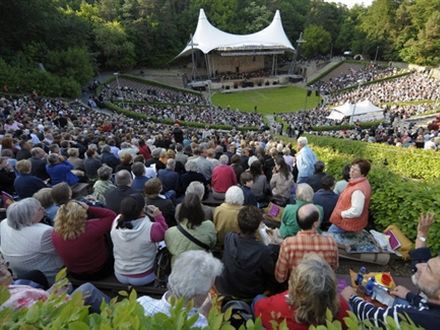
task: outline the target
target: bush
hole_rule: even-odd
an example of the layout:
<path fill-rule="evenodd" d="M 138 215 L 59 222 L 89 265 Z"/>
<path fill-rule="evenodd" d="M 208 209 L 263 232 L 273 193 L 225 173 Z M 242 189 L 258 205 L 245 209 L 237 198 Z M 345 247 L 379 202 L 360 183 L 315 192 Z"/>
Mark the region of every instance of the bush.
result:
<path fill-rule="evenodd" d="M 355 124 L 344 124 L 340 125 L 335 125 L 319 126 L 315 126 L 311 127 L 311 130 L 316 131 L 333 131 L 346 130 L 350 130 L 355 128 Z M 376 127 L 383 123 L 383 121 L 379 120 L 374 121 L 362 122 L 358 125 L 363 129 L 368 129 L 366 128 Z"/>

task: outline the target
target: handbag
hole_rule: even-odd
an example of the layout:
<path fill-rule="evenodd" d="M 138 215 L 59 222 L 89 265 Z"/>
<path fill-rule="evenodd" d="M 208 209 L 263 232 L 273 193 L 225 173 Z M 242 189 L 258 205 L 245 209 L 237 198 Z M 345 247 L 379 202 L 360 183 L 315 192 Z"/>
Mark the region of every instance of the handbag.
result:
<path fill-rule="evenodd" d="M 184 236 L 197 245 L 205 250 L 209 252 L 210 248 L 208 245 L 202 242 L 193 236 L 188 232 L 178 223 L 177 224 L 177 228 Z"/>

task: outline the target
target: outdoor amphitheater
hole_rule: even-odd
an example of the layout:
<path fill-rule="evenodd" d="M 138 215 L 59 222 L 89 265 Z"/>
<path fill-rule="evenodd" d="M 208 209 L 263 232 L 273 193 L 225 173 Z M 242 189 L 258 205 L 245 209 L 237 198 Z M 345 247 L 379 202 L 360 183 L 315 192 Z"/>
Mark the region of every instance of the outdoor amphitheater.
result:
<path fill-rule="evenodd" d="M 440 222 L 440 49 L 435 37 L 440 25 L 439 4 L 426 0 L 424 13 L 419 0 L 390 8 L 390 17 L 375 17 L 384 0 L 374 0 L 371 4 L 354 6 L 309 0 L 306 7 L 288 7 L 288 2 L 213 3 L 202 9 L 197 2 L 98 1 L 68 2 L 49 2 L 0 4 L 0 34 L 5 46 L 0 52 L 0 193 L 0 329 L 438 329 L 440 325 Z M 396 18 L 390 36 L 375 31 L 398 15 L 408 15 L 413 35 Z M 338 24 L 327 16 L 330 11 L 339 18 Z"/>

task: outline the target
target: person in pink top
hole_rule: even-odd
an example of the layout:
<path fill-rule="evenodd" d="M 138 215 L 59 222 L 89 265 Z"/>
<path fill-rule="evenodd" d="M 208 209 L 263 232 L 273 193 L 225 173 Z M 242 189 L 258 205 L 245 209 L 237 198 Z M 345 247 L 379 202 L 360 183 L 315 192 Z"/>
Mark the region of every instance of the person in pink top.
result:
<path fill-rule="evenodd" d="M 52 234 L 52 240 L 56 251 L 63 261 L 69 273 L 74 277 L 85 280 L 94 280 L 106 277 L 112 273 L 113 267 L 113 259 L 107 241 L 107 236 L 109 233 L 116 214 L 110 209 L 88 206 L 87 204 L 73 200 L 71 200 L 66 203 L 61 205 L 54 220 L 54 230 Z"/>
<path fill-rule="evenodd" d="M 228 189 L 232 186 L 237 185 L 237 178 L 234 169 L 230 166 L 228 164 L 229 159 L 227 155 L 222 155 L 219 159 L 220 165 L 215 166 L 212 172 L 211 182 L 211 186 L 213 191 L 213 197 L 217 199 L 222 200 L 225 198 L 225 194 Z"/>

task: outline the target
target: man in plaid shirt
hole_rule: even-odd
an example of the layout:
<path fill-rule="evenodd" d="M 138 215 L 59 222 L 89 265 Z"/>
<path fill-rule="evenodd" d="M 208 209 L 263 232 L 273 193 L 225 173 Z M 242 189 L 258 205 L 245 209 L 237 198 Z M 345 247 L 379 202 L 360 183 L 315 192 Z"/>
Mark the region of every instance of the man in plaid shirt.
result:
<path fill-rule="evenodd" d="M 319 224 L 319 212 L 316 206 L 312 204 L 306 204 L 298 209 L 297 218 L 298 224 L 301 230 L 296 236 L 286 238 L 281 244 L 280 251 L 275 270 L 275 277 L 277 281 L 281 283 L 285 281 L 289 278 L 290 271 L 298 265 L 303 258 L 305 254 L 312 253 L 316 253 L 322 256 L 334 270 L 338 267 L 338 252 L 337 245 L 333 237 L 320 235 L 317 231 Z"/>

